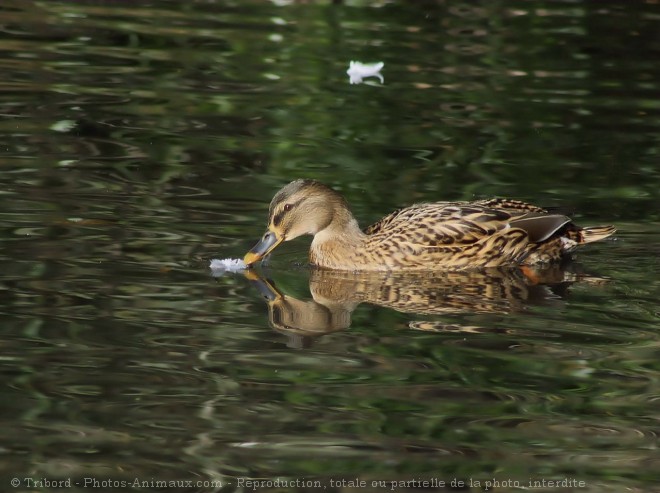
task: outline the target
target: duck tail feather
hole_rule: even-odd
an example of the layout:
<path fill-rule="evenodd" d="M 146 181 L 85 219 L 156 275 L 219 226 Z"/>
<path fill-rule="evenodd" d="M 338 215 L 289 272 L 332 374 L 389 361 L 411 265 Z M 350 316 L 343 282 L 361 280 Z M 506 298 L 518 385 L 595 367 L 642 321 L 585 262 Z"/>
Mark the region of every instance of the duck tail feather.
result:
<path fill-rule="evenodd" d="M 589 243 L 602 240 L 610 236 L 616 232 L 616 228 L 611 225 L 606 226 L 602 226 L 586 227 L 580 230 L 580 243 Z"/>

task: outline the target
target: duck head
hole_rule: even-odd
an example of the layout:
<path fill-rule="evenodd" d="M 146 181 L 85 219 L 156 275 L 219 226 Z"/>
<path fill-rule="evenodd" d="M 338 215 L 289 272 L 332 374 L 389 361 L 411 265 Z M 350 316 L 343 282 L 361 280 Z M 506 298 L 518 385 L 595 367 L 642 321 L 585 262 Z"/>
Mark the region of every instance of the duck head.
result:
<path fill-rule="evenodd" d="M 340 212 L 348 211 L 348 207 L 344 199 L 340 194 L 318 181 L 306 179 L 300 179 L 290 183 L 284 187 L 275 195 L 270 204 L 268 219 L 268 227 L 261 240 L 244 256 L 244 262 L 249 266 L 260 261 L 284 241 L 288 241 L 307 234 L 313 236 L 330 226 Z"/>

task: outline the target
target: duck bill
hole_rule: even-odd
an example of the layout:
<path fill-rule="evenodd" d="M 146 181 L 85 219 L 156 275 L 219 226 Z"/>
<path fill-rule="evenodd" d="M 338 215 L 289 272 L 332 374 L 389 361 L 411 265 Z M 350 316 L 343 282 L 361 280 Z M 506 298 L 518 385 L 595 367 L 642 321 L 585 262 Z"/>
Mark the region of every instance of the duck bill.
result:
<path fill-rule="evenodd" d="M 268 304 L 278 299 L 284 298 L 283 296 L 272 283 L 273 282 L 263 278 L 253 270 L 246 270 L 244 273 L 245 278 L 249 280 L 252 285 L 258 290 L 265 299 Z"/>
<path fill-rule="evenodd" d="M 260 261 L 280 244 L 284 240 L 284 236 L 279 236 L 274 232 L 269 229 L 258 243 L 244 256 L 244 263 L 251 267 L 256 262 Z"/>

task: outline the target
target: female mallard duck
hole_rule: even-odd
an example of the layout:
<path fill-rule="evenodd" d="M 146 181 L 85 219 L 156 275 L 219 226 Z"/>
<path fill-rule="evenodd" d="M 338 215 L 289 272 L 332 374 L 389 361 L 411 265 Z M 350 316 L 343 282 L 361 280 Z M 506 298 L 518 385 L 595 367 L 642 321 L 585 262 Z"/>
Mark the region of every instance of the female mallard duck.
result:
<path fill-rule="evenodd" d="M 300 179 L 285 186 L 272 199 L 269 210 L 268 229 L 262 238 L 243 259 L 249 267 L 270 253 L 281 243 L 305 234 L 314 235 L 310 250 L 310 262 L 317 266 L 330 269 L 362 271 L 371 270 L 412 270 L 457 269 L 514 265 L 531 265 L 559 260 L 580 245 L 604 239 L 616 232 L 613 226 L 581 228 L 573 224 L 570 218 L 520 201 L 504 199 L 492 199 L 473 202 L 445 202 L 417 204 L 395 211 L 363 231 L 359 227 L 344 198 L 337 192 L 317 181 Z"/>

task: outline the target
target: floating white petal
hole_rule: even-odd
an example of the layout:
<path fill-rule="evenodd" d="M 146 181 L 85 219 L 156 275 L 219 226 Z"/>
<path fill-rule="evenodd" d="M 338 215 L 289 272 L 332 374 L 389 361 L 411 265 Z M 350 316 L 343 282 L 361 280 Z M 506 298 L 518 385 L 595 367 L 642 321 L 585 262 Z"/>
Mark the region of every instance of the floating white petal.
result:
<path fill-rule="evenodd" d="M 352 84 L 358 84 L 362 83 L 363 78 L 370 77 L 376 77 L 380 80 L 381 84 L 385 81 L 380 72 L 384 66 L 384 62 L 380 62 L 371 64 L 365 64 L 358 61 L 350 61 L 347 73 L 349 76 L 349 82 Z"/>
<path fill-rule="evenodd" d="M 242 259 L 212 259 L 210 263 L 210 267 L 213 271 L 217 271 L 238 272 L 247 268 L 246 264 L 244 263 Z"/>

